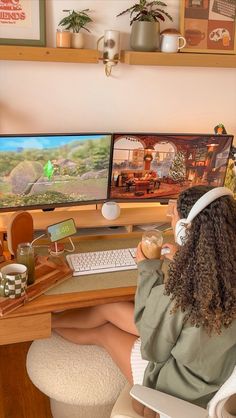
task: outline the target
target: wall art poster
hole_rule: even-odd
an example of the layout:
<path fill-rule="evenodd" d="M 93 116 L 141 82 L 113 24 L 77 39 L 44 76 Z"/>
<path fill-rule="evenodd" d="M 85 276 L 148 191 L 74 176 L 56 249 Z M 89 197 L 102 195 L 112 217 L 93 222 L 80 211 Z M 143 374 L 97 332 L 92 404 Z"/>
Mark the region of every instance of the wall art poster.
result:
<path fill-rule="evenodd" d="M 180 20 L 181 32 L 186 39 L 187 43 L 185 48 L 181 51 L 186 52 L 224 53 L 236 53 L 236 35 L 235 31 L 236 21 L 236 0 L 181 0 L 181 7 Z"/>
<path fill-rule="evenodd" d="M 0 44 L 25 45 L 32 45 L 45 46 L 45 0 L 0 0 Z"/>

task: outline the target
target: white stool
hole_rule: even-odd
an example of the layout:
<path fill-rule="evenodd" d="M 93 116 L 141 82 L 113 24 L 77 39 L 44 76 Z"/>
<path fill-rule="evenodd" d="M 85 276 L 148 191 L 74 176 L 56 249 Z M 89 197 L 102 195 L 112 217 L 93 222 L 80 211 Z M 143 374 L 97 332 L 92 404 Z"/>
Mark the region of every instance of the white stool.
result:
<path fill-rule="evenodd" d="M 28 375 L 36 387 L 50 398 L 51 410 L 54 418 L 108 418 L 115 402 L 126 383 L 126 380 L 107 352 L 104 349 L 97 346 L 79 345 L 68 342 L 56 334 L 52 334 L 51 338 L 33 341 L 28 352 L 26 364 Z"/>

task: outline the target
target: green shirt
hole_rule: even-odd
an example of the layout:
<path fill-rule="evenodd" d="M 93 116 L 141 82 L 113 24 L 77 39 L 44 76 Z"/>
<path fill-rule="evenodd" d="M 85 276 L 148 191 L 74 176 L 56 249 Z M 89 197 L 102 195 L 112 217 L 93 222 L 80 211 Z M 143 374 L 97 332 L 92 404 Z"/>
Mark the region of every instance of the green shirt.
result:
<path fill-rule="evenodd" d="M 170 312 L 174 305 L 169 296 L 164 295 L 163 273 L 161 269 L 163 261 L 157 260 L 145 260 L 138 263 L 138 285 L 135 297 L 135 321 L 141 337 L 141 347 L 142 357 L 149 361 L 145 372 L 143 384 L 147 386 L 205 407 L 215 393 L 231 374 L 236 363 L 236 319 L 229 328 L 223 328 L 221 334 L 209 336 L 202 327 L 198 328 L 184 322 L 184 313 L 179 310 L 174 315 Z"/>

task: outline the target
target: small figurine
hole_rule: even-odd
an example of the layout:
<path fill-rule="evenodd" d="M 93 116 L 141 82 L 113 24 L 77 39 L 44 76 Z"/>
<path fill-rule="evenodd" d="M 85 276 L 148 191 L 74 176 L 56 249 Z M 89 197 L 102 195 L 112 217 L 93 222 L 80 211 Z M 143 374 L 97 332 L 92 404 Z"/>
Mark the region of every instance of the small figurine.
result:
<path fill-rule="evenodd" d="M 215 134 L 219 135 L 223 134 L 227 134 L 227 132 L 223 124 L 222 123 L 218 124 L 218 125 L 214 127 L 214 130 Z"/>

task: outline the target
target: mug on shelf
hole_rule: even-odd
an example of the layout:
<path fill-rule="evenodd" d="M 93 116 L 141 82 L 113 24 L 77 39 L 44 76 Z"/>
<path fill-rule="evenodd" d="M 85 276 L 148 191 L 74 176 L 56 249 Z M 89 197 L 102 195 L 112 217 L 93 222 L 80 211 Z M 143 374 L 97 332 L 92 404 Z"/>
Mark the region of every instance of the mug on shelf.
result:
<path fill-rule="evenodd" d="M 27 286 L 27 268 L 25 265 L 17 263 L 12 263 L 1 268 L 0 273 L 0 296 L 7 297 L 14 299 L 22 296 L 25 294 L 25 290 Z"/>
<path fill-rule="evenodd" d="M 186 46 L 186 39 L 182 36 L 176 33 L 167 33 L 161 35 L 161 51 L 167 53 L 177 53 L 178 51 Z"/>

